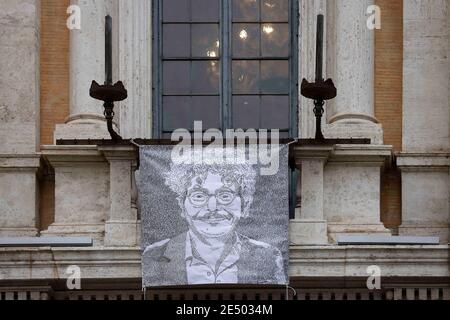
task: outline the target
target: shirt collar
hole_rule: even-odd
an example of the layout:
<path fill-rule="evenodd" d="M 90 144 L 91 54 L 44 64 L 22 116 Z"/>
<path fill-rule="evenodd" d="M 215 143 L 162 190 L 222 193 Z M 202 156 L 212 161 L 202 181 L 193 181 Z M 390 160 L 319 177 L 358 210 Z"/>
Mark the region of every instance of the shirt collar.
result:
<path fill-rule="evenodd" d="M 232 247 L 227 251 L 225 258 L 222 254 L 222 261 L 218 270 L 219 274 L 225 270 L 231 267 L 236 264 L 240 257 L 240 253 L 242 248 L 242 241 L 237 233 L 235 233 L 234 241 Z M 195 265 L 202 264 L 206 264 L 206 262 L 201 256 L 195 248 L 195 244 L 193 238 L 194 237 L 189 230 L 186 237 L 186 245 L 185 260 L 190 262 L 190 266 Z"/>

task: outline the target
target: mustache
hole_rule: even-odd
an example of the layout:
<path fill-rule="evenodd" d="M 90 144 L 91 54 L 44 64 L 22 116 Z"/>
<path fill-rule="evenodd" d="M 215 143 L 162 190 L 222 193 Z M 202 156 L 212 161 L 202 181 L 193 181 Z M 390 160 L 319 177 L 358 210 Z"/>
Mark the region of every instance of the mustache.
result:
<path fill-rule="evenodd" d="M 218 210 L 214 211 L 206 210 L 205 211 L 201 211 L 196 214 L 193 218 L 197 220 L 222 219 L 231 220 L 232 220 L 234 216 L 231 212 L 229 212 L 226 210 Z"/>

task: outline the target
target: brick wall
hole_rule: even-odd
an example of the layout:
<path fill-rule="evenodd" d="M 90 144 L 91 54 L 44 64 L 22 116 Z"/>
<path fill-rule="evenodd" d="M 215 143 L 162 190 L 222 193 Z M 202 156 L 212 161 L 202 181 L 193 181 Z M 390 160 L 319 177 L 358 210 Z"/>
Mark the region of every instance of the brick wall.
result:
<path fill-rule="evenodd" d="M 376 30 L 375 83 L 375 116 L 382 123 L 384 132 L 384 140 L 385 144 L 394 146 L 395 151 L 401 151 L 402 145 L 402 108 L 403 86 L 402 82 L 403 76 L 403 0 L 376 0 L 376 4 L 381 7 L 382 23 L 381 30 Z M 387 172 L 382 176 L 381 205 L 382 221 L 389 227 L 393 227 L 398 226 L 401 222 L 401 176 L 399 171 L 394 169 Z"/>
<path fill-rule="evenodd" d="M 66 26 L 66 11 L 70 1 L 68 0 L 41 0 L 41 93 L 40 97 L 41 101 L 41 127 L 40 131 L 41 139 L 41 145 L 49 144 L 53 144 L 53 133 L 56 123 L 64 123 L 65 118 L 69 115 L 69 31 Z"/>

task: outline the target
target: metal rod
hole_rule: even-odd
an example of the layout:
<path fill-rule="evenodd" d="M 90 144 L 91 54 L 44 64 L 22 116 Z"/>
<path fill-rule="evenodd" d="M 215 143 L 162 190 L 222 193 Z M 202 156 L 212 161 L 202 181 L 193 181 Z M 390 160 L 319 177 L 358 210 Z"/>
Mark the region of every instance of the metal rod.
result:
<path fill-rule="evenodd" d="M 314 103 L 315 106 L 314 111 L 316 118 L 316 130 L 315 139 L 318 140 L 323 140 L 325 139 L 322 132 L 322 118 L 324 111 L 324 101 L 322 100 L 315 100 Z"/>
<path fill-rule="evenodd" d="M 108 15 L 105 18 L 105 84 L 107 85 L 111 85 L 113 84 L 112 75 L 112 17 Z"/>
<path fill-rule="evenodd" d="M 317 18 L 317 32 L 316 53 L 316 82 L 324 81 L 323 80 L 323 54 L 324 22 L 324 16 L 320 13 Z"/>

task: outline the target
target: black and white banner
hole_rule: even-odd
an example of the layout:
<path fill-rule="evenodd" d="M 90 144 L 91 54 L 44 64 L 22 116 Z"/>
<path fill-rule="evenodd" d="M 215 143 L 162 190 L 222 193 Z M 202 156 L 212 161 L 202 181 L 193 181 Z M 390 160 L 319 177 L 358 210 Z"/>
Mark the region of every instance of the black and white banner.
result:
<path fill-rule="evenodd" d="M 289 221 L 288 178 L 288 147 L 267 145 L 242 148 L 209 147 L 209 149 L 194 150 L 186 156 L 186 150 L 181 152 L 173 146 L 145 146 L 140 149 L 140 169 L 138 185 L 142 225 L 142 265 L 143 287 L 154 287 L 217 284 L 239 284 L 284 285 L 288 283 L 288 253 L 289 249 L 288 230 Z M 263 164 L 260 159 L 271 159 Z M 245 157 L 238 160 L 239 154 Z M 256 152 L 255 157 L 248 155 Z"/>

